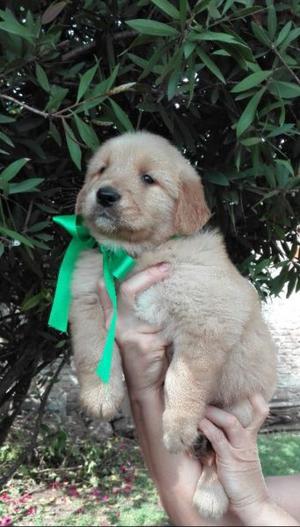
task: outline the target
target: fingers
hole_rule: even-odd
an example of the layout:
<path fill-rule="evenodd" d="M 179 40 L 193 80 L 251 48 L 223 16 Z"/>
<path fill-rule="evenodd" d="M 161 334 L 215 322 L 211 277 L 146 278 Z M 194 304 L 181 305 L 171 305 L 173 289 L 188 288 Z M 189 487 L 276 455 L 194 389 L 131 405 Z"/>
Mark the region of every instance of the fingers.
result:
<path fill-rule="evenodd" d="M 248 429 L 249 430 L 257 433 L 260 428 L 266 419 L 269 413 L 269 407 L 265 400 L 261 394 L 256 394 L 249 399 L 253 409 L 253 419 Z"/>
<path fill-rule="evenodd" d="M 205 414 L 207 419 L 215 425 L 223 430 L 226 436 L 232 445 L 238 447 L 240 446 L 240 439 L 244 431 L 244 429 L 238 419 L 233 415 L 221 409 L 212 406 L 208 406 Z"/>
<path fill-rule="evenodd" d="M 170 268 L 170 264 L 166 263 L 162 263 L 155 266 L 150 267 L 143 271 L 136 274 L 128 279 L 121 285 L 120 292 L 123 298 L 132 303 L 134 302 L 136 295 L 147 289 L 156 283 L 162 280 L 168 276 Z"/>
<path fill-rule="evenodd" d="M 250 425 L 246 428 L 243 427 L 238 418 L 228 412 L 216 407 L 208 406 L 206 412 L 206 418 L 200 423 L 199 428 L 212 443 L 215 449 L 215 445 L 213 442 L 220 443 L 219 450 L 215 450 L 219 453 L 221 446 L 224 450 L 224 439 L 226 440 L 227 450 L 229 446 L 229 442 L 234 448 L 241 448 L 245 440 L 245 434 L 250 432 L 256 436 L 259 429 L 265 420 L 269 412 L 269 407 L 261 394 L 256 394 L 249 399 L 253 409 L 253 419 Z"/>
<path fill-rule="evenodd" d="M 213 422 L 206 418 L 201 420 L 199 425 L 199 429 L 211 443 L 216 454 L 221 458 L 229 454 L 230 449 L 230 445 L 223 431 L 216 426 Z"/>

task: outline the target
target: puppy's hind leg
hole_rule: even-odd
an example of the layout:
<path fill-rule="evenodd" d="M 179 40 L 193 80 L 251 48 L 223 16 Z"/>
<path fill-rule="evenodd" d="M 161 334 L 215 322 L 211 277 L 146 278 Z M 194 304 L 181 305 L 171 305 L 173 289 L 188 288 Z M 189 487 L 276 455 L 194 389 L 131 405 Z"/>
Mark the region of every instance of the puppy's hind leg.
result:
<path fill-rule="evenodd" d="M 96 368 L 103 350 L 106 336 L 106 330 L 104 326 L 104 318 L 97 294 L 91 294 L 84 296 L 78 297 L 73 300 L 70 318 L 72 331 L 72 340 L 75 364 L 80 386 L 80 399 L 83 406 L 89 414 L 106 419 L 112 418 L 117 412 L 123 399 L 125 391 L 122 376 L 122 371 L 120 355 L 116 344 L 114 345 L 113 354 L 111 375 L 109 383 L 105 384 L 100 380 L 96 374 Z"/>
<path fill-rule="evenodd" d="M 199 479 L 195 493 L 193 498 L 193 502 L 202 516 L 206 518 L 220 519 L 226 512 L 229 505 L 229 501 L 224 489 L 217 476 L 217 470 L 215 462 L 215 455 L 213 450 L 200 459 L 203 464 L 203 468 L 201 476 Z M 252 419 L 252 407 L 248 399 L 244 399 L 224 409 L 236 417 L 244 427 L 249 425 Z"/>

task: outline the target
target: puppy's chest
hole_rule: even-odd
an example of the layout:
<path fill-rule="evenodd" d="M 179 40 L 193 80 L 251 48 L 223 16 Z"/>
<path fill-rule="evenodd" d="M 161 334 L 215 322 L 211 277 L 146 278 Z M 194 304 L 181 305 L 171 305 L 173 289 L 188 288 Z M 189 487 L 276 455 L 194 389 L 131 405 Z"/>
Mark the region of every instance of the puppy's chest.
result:
<path fill-rule="evenodd" d="M 160 284 L 153 286 L 139 295 L 136 301 L 136 313 L 139 318 L 152 325 L 164 326 L 167 324 L 169 317 L 168 309 L 166 301 L 164 300 L 163 289 Z"/>

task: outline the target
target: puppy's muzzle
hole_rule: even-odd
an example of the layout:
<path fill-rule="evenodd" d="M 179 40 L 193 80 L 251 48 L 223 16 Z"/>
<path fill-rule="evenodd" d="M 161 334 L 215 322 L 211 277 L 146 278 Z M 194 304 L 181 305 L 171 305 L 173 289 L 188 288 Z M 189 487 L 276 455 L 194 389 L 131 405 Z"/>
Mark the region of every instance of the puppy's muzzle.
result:
<path fill-rule="evenodd" d="M 121 196 L 119 192 L 114 188 L 109 186 L 104 186 L 106 187 L 100 187 L 97 192 L 96 195 L 97 201 L 101 206 L 106 207 L 110 207 L 112 206 L 121 199 Z"/>

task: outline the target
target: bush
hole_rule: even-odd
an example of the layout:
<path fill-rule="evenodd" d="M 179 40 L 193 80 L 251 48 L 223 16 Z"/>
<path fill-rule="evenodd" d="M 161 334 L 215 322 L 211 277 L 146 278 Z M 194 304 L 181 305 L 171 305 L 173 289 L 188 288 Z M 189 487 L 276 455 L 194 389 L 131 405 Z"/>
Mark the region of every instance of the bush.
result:
<path fill-rule="evenodd" d="M 170 138 L 197 167 L 203 179 L 215 221 L 224 232 L 231 257 L 245 275 L 250 277 L 262 295 L 278 294 L 287 283 L 289 293 L 300 288 L 299 265 L 296 256 L 299 215 L 299 190 L 298 159 L 300 142 L 297 127 L 297 107 L 300 85 L 297 60 L 300 30 L 297 25 L 300 8 L 300 1 L 202 0 L 195 2 L 184 0 L 112 0 L 107 2 L 96 0 L 69 1 L 26 0 L 19 2 L 7 2 L 7 9 L 0 11 L 1 144 L 0 203 L 1 327 L 1 377 L 0 402 L 3 418 L 0 428 L 3 439 L 27 392 L 32 377 L 46 365 L 68 349 L 68 342 L 47 328 L 47 319 L 57 270 L 67 238 L 52 225 L 51 216 L 60 213 L 72 213 L 76 194 L 82 183 L 82 175 L 86 161 L 92 151 L 107 138 L 120 132 L 144 128 Z"/>

